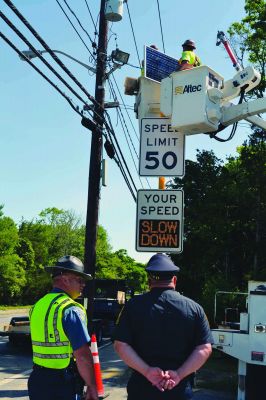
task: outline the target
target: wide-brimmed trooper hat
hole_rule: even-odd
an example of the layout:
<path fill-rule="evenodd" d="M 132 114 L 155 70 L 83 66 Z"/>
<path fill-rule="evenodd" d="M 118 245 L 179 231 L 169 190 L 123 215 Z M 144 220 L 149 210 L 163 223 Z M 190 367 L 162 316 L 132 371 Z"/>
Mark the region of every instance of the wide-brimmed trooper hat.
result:
<path fill-rule="evenodd" d="M 83 279 L 87 280 L 91 280 L 92 276 L 91 275 L 84 272 L 84 266 L 81 260 L 74 256 L 68 255 L 67 255 L 58 259 L 56 265 L 52 266 L 46 266 L 45 269 L 47 272 L 51 273 L 53 277 L 54 277 L 61 274 L 65 272 L 69 272 L 82 277 Z"/>

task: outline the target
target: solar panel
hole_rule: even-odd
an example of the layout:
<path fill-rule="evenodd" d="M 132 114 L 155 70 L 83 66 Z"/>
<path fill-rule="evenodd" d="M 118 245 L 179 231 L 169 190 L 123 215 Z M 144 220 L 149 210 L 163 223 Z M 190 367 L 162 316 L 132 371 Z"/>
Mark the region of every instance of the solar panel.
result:
<path fill-rule="evenodd" d="M 177 70 L 179 64 L 177 60 L 160 52 L 159 51 L 145 45 L 145 77 L 149 78 L 156 81 L 161 82 L 161 80 L 168 76 L 173 72 Z"/>

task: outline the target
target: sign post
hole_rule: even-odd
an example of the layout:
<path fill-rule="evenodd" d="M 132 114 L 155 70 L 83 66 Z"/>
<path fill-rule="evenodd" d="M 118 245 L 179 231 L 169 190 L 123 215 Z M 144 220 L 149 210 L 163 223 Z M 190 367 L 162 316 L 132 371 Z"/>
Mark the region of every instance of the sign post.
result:
<path fill-rule="evenodd" d="M 185 169 L 184 159 L 185 145 L 185 135 L 182 133 L 176 132 L 171 129 L 171 121 L 166 118 L 142 118 L 141 123 L 140 158 L 139 171 L 139 176 L 176 176 L 183 177 Z"/>
<path fill-rule="evenodd" d="M 135 250 L 145 252 L 171 252 L 178 253 L 182 252 L 183 237 L 183 190 L 170 190 L 164 191 L 163 190 L 138 190 L 137 209 L 136 249 Z"/>

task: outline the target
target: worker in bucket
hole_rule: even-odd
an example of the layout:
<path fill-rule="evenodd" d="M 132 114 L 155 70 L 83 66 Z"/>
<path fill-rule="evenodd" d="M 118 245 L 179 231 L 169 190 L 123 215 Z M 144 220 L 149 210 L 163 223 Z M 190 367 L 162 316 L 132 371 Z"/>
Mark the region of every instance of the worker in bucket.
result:
<path fill-rule="evenodd" d="M 177 279 L 178 268 L 167 255 L 160 253 L 151 257 L 146 268 L 150 291 L 142 295 L 136 296 L 129 300 L 120 314 L 113 337 L 115 349 L 121 358 L 133 371 L 127 386 L 128 400 L 187 400 L 192 398 L 193 394 L 191 386 L 191 375 L 205 363 L 212 351 L 212 337 L 208 321 L 202 308 L 199 304 L 175 291 Z"/>
<path fill-rule="evenodd" d="M 196 49 L 195 42 L 192 40 L 188 39 L 182 44 L 183 50 L 181 57 L 179 60 L 179 65 L 180 65 L 178 69 L 179 71 L 183 70 L 188 69 L 202 65 L 200 58 L 195 54 L 194 50 Z"/>
<path fill-rule="evenodd" d="M 93 362 L 89 344 L 91 340 L 87 328 L 86 310 L 80 304 L 75 301 L 81 294 L 87 280 L 92 279 L 91 275 L 84 273 L 84 264 L 76 257 L 68 255 L 59 259 L 55 266 L 44 268 L 51 273 L 53 286 L 52 290 L 38 301 L 30 310 L 30 324 L 33 354 L 33 369 L 28 382 L 29 400 L 74 400 L 83 395 L 83 386 L 88 387 L 84 398 L 88 400 L 98 400 L 97 390 L 95 380 Z"/>

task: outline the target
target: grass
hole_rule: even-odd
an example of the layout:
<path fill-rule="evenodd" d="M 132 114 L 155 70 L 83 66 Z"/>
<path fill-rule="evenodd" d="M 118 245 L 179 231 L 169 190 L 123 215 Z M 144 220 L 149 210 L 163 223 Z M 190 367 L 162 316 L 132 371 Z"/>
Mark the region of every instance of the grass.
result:
<path fill-rule="evenodd" d="M 27 309 L 31 307 L 31 305 L 22 305 L 24 306 L 20 305 L 16 306 L 0 305 L 0 311 L 12 310 L 19 309 Z"/>

